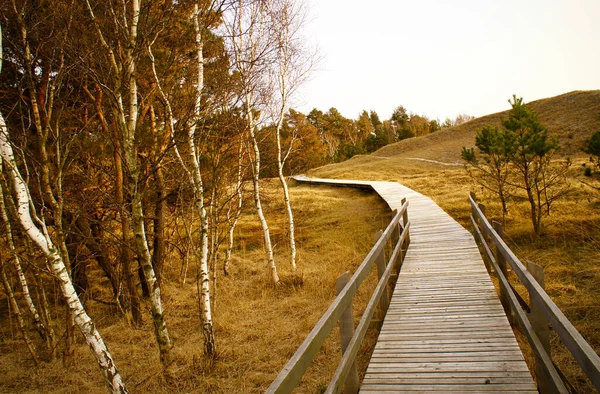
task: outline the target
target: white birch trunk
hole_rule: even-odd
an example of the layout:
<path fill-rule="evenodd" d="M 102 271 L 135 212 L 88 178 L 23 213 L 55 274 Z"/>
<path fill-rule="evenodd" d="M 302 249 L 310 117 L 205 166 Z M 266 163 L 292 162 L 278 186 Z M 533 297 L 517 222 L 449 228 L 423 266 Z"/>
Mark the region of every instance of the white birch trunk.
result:
<path fill-rule="evenodd" d="M 136 63 L 134 57 L 134 50 L 137 44 L 137 30 L 140 13 L 140 0 L 131 0 L 132 16 L 129 25 L 127 48 L 124 61 L 126 68 L 126 74 L 125 78 L 129 102 L 128 111 L 125 110 L 120 89 L 113 91 L 117 107 L 115 117 L 122 132 L 123 144 L 123 153 L 128 173 L 128 185 L 132 196 L 131 209 L 135 248 L 150 292 L 150 298 L 151 312 L 161 363 L 167 376 L 171 375 L 173 359 L 171 342 L 164 315 L 161 297 L 161 291 L 153 268 L 144 225 L 144 215 L 140 193 L 138 189 L 139 175 L 139 168 L 136 158 L 135 134 L 138 118 L 138 105 L 136 71 Z M 86 5 L 94 23 L 101 42 L 107 52 L 111 64 L 115 86 L 121 86 L 121 82 L 117 58 L 105 39 L 95 17 L 90 3 L 86 0 Z"/>
<path fill-rule="evenodd" d="M 5 225 L 7 242 L 14 260 L 14 267 L 18 277 L 23 297 L 27 307 L 32 316 L 34 326 L 42 338 L 45 339 L 48 334 L 47 329 L 42 322 L 39 314 L 30 293 L 28 283 L 22 268 L 21 262 L 14 243 L 12 228 L 9 219 L 5 203 L 5 198 L 3 189 L 0 185 L 0 212 Z M 0 171 L 2 171 L 2 162 L 0 159 Z"/>
<path fill-rule="evenodd" d="M 208 263 L 209 231 L 209 220 L 204 201 L 204 188 L 200 166 L 197 155 L 195 141 L 195 135 L 201 112 L 201 100 L 204 87 L 204 59 L 203 55 L 204 43 L 202 33 L 201 15 L 198 3 L 195 3 L 193 16 L 195 36 L 197 69 L 197 82 L 196 86 L 194 115 L 188 129 L 187 139 L 194 194 L 195 204 L 200 216 L 201 226 L 200 261 L 197 278 L 199 293 L 199 305 L 204 343 L 204 353 L 211 356 L 215 355 L 215 348 L 210 293 L 210 279 Z"/>
<path fill-rule="evenodd" d="M 263 74 L 268 73 L 268 67 L 273 59 L 269 58 L 273 50 L 272 32 L 266 22 L 268 3 L 239 0 L 233 12 L 233 19 L 224 21 L 231 37 L 231 45 L 233 64 L 240 74 L 247 126 L 252 147 L 253 158 L 252 163 L 254 200 L 256 212 L 260 222 L 263 233 L 265 253 L 272 281 L 276 286 L 280 281 L 275 262 L 269 227 L 262 206 L 260 192 L 260 174 L 261 162 L 260 151 L 256 135 L 257 121 L 255 117 L 255 100 L 259 95 L 264 94 L 270 89 Z"/>
<path fill-rule="evenodd" d="M 11 287 L 5 272 L 3 263 L 0 256 L 0 274 L 5 291 L 9 299 L 9 302 L 18 324 L 19 328 L 36 367 L 40 366 L 39 365 L 39 361 L 35 347 L 28 334 L 27 329 L 14 293 Z"/>
<path fill-rule="evenodd" d="M 0 153 L 7 167 L 17 198 L 17 212 L 20 222 L 29 238 L 41 249 L 46 257 L 55 276 L 58 281 L 63 295 L 78 327 L 93 353 L 104 376 L 105 382 L 110 392 L 117 393 L 123 393 L 127 391 L 110 353 L 107 347 L 77 295 L 60 252 L 52 242 L 46 229 L 40 230 L 34 223 L 30 214 L 30 209 L 33 210 L 33 205 L 30 199 L 28 189 L 17 169 L 12 148 L 8 138 L 8 132 L 4 119 L 0 113 Z"/>
<path fill-rule="evenodd" d="M 295 135 L 292 139 L 284 155 L 282 151 L 281 135 L 285 114 L 288 110 L 291 95 L 305 79 L 308 72 L 312 66 L 311 58 L 305 58 L 303 49 L 299 46 L 296 37 L 303 23 L 303 14 L 301 8 L 296 8 L 290 0 L 283 0 L 274 4 L 270 11 L 272 22 L 275 27 L 277 44 L 276 67 L 277 82 L 279 93 L 279 98 L 273 100 L 279 104 L 277 111 L 276 127 L 277 162 L 278 176 L 283 190 L 284 204 L 286 209 L 289 227 L 290 255 L 290 261 L 293 271 L 296 272 L 296 251 L 294 218 L 289 195 L 289 188 L 283 170 L 285 163 L 292 151 Z"/>
<path fill-rule="evenodd" d="M 296 259 L 295 227 L 294 218 L 289 195 L 289 190 L 287 182 L 283 173 L 283 163 L 279 162 L 278 165 L 278 176 L 283 189 L 284 203 L 286 210 L 288 221 L 289 227 L 290 257 L 290 263 L 292 267 L 293 272 L 296 272 L 297 268 Z"/>
<path fill-rule="evenodd" d="M 196 276 L 199 299 L 199 312 L 204 342 L 204 354 L 214 356 L 215 350 L 211 304 L 209 268 L 208 264 L 209 232 L 209 219 L 205 204 L 205 193 L 201 170 L 197 155 L 195 140 L 197 124 L 200 119 L 202 93 L 204 86 L 204 64 L 203 49 L 204 43 L 202 33 L 203 26 L 200 20 L 202 16 L 198 5 L 196 2 L 192 16 L 194 27 L 195 35 L 197 70 L 197 82 L 195 92 L 194 111 L 191 121 L 187 128 L 188 166 L 180 154 L 174 139 L 174 119 L 169 99 L 162 89 L 155 66 L 154 58 L 150 44 L 148 50 L 155 81 L 159 92 L 167 109 L 168 124 L 176 154 L 182 166 L 189 176 L 194 195 L 194 204 L 200 218 L 200 245 L 198 258 L 199 262 Z"/>
<path fill-rule="evenodd" d="M 228 242 L 225 259 L 223 267 L 225 277 L 229 274 L 229 268 L 234 242 L 234 234 L 243 206 L 243 192 L 242 188 L 243 176 L 243 159 L 244 145 L 243 136 L 240 136 L 240 141 L 238 151 L 238 160 L 237 179 L 235 187 L 235 194 L 237 194 L 237 204 L 232 221 L 231 214 L 231 202 L 227 214 L 227 219 L 229 223 L 228 238 Z"/>
<path fill-rule="evenodd" d="M 246 108 L 246 114 L 248 118 L 249 126 L 249 132 L 254 154 L 253 169 L 253 185 L 255 208 L 260 221 L 263 233 L 266 257 L 271 273 L 271 278 L 274 284 L 278 285 L 280 281 L 275 262 L 272 244 L 270 237 L 270 231 L 262 207 L 260 192 L 260 171 L 261 163 L 260 152 L 257 139 L 255 133 L 254 117 L 251 109 L 247 103 Z"/>
<path fill-rule="evenodd" d="M 288 150 L 285 156 L 282 155 L 281 136 L 281 131 L 284 119 L 287 99 L 286 95 L 285 76 L 285 70 L 282 70 L 280 76 L 281 108 L 276 129 L 277 161 L 278 177 L 282 186 L 283 191 L 284 203 L 286 210 L 288 222 L 290 249 L 290 262 L 293 272 L 297 271 L 296 258 L 295 227 L 293 213 L 290 200 L 288 185 L 283 172 L 284 164 L 292 149 L 294 140 L 292 139 Z"/>

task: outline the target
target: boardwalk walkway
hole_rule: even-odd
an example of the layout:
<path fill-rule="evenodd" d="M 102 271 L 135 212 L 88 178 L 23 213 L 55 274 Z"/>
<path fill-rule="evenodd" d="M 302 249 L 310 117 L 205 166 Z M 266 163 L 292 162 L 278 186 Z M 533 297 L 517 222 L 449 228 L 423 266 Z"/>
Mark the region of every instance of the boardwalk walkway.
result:
<path fill-rule="evenodd" d="M 388 204 L 391 209 L 400 209 L 402 197 L 409 201 L 409 216 L 411 223 L 411 243 L 404 262 L 373 354 L 361 387 L 361 393 L 406 392 L 478 392 L 533 393 L 537 390 L 485 267 L 472 235 L 429 198 L 395 182 L 353 181 L 300 177 L 294 177 L 300 182 L 369 188 L 374 189 Z"/>

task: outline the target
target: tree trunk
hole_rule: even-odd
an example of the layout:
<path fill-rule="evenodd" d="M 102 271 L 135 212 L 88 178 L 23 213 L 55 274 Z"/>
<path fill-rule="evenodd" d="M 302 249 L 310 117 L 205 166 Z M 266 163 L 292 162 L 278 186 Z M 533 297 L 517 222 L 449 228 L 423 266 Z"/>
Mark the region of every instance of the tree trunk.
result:
<path fill-rule="evenodd" d="M 27 187 L 17 169 L 12 148 L 10 144 L 4 119 L 0 114 L 0 154 L 9 168 L 10 175 L 17 198 L 17 213 L 24 230 L 31 239 L 44 253 L 53 272 L 59 283 L 63 295 L 78 327 L 84 336 L 97 361 L 104 376 L 106 385 L 111 392 L 120 393 L 127 392 L 123 382 L 109 351 L 91 319 L 87 314 L 76 293 L 61 254 L 51 240 L 46 229 L 42 232 L 34 223 L 30 215 L 30 210 L 33 205 L 30 199 Z"/>
<path fill-rule="evenodd" d="M 210 281 L 208 262 L 209 232 L 209 221 L 204 200 L 204 187 L 195 145 L 195 133 L 201 113 L 201 98 L 204 85 L 204 59 L 203 54 L 204 44 L 202 32 L 204 27 L 201 22 L 201 12 L 197 2 L 194 6 L 194 21 L 197 68 L 197 79 L 194 114 L 191 124 L 188 128 L 187 140 L 189 153 L 189 160 L 191 164 L 191 177 L 193 185 L 195 206 L 199 213 L 201 224 L 200 260 L 196 277 L 198 290 L 200 294 L 199 303 L 200 315 L 204 340 L 204 353 L 210 356 L 215 355 L 215 347 L 211 306 Z"/>
<path fill-rule="evenodd" d="M 161 158 L 166 146 L 162 141 L 166 140 L 158 137 L 158 130 L 156 126 L 156 117 L 154 107 L 150 106 L 151 125 L 154 142 L 154 164 L 155 168 L 154 173 L 156 192 L 154 228 L 153 247 L 152 262 L 156 275 L 159 286 L 161 284 L 165 255 L 165 225 L 166 203 L 166 195 L 163 168 Z"/>
<path fill-rule="evenodd" d="M 119 207 L 121 230 L 120 260 L 122 269 L 124 273 L 129 301 L 129 305 L 131 312 L 134 325 L 139 326 L 143 324 L 140 302 L 132 270 L 130 249 L 131 245 L 130 238 L 130 230 L 129 217 L 125 209 L 124 188 L 124 171 L 122 163 L 123 158 L 122 155 L 121 143 L 115 137 L 115 148 L 114 159 L 116 176 L 115 182 L 117 202 Z"/>
<path fill-rule="evenodd" d="M 281 135 L 281 130 L 284 118 L 285 96 L 285 89 L 282 89 L 282 102 L 283 104 L 279 116 L 279 120 L 276 129 L 277 161 L 278 177 L 282 186 L 285 206 L 287 214 L 290 246 L 290 262 L 293 272 L 296 272 L 297 267 L 296 263 L 295 224 L 289 194 L 288 185 L 283 172 L 284 164 L 292 149 L 294 140 L 292 140 L 286 154 L 282 158 Z"/>
<path fill-rule="evenodd" d="M 47 329 L 48 334 L 46 337 L 46 347 L 49 351 L 50 359 L 55 361 L 56 355 L 56 337 L 55 332 L 52 328 L 52 320 L 49 311 L 49 306 L 48 301 L 43 284 L 43 282 L 38 276 L 37 272 L 34 271 L 32 277 L 40 311 L 40 316 L 42 319 L 44 325 Z"/>
<path fill-rule="evenodd" d="M 94 95 L 84 86 L 84 90 L 94 102 L 95 108 L 104 133 L 107 135 L 111 135 L 114 148 L 113 156 L 113 160 L 115 167 L 115 194 L 119 213 L 121 229 L 121 240 L 119 258 L 120 263 L 125 280 L 127 291 L 127 296 L 129 303 L 126 308 L 131 311 L 131 318 L 134 325 L 141 326 L 143 323 L 139 298 L 136 287 L 133 273 L 131 269 L 130 243 L 129 230 L 130 232 L 129 218 L 125 209 L 123 155 L 122 144 L 119 138 L 118 132 L 111 130 L 104 114 L 103 103 L 103 96 L 102 87 L 96 83 L 95 88 L 96 95 Z M 118 114 L 115 114 L 115 119 L 119 119 Z M 98 256 L 101 255 L 91 251 Z M 117 291 L 121 288 L 119 284 Z"/>
<path fill-rule="evenodd" d="M 4 289 L 8 297 L 11 308 L 14 315 L 16 319 L 21 333 L 34 362 L 37 368 L 39 365 L 39 361 L 38 357 L 37 352 L 33 343 L 29 337 L 21 312 L 5 272 L 3 262 L 0 255 L 0 273 Z"/>
<path fill-rule="evenodd" d="M 231 220 L 231 200 L 230 202 L 230 206 L 227 213 L 227 219 L 229 224 L 228 237 L 228 243 L 223 268 L 225 277 L 229 275 L 229 267 L 234 241 L 234 234 L 243 206 L 243 192 L 242 188 L 243 174 L 243 159 L 244 145 L 243 136 L 240 135 L 240 141 L 238 149 L 238 158 L 237 179 L 234 192 L 237 196 L 237 206 L 233 216 L 233 220 Z"/>
<path fill-rule="evenodd" d="M 265 253 L 270 271 L 273 284 L 278 285 L 280 281 L 277 271 L 277 269 L 274 258 L 273 249 L 270 237 L 270 231 L 262 207 L 260 192 L 260 169 L 261 165 L 260 156 L 260 152 L 257 139 L 255 133 L 255 128 L 252 111 L 248 103 L 246 106 L 246 115 L 249 120 L 249 132 L 254 154 L 253 169 L 253 184 L 255 208 L 260 221 L 264 239 Z"/>
<path fill-rule="evenodd" d="M 49 334 L 48 329 L 42 322 L 34 302 L 31 296 L 26 278 L 22 268 L 21 262 L 14 243 L 12 228 L 8 215 L 5 202 L 5 198 L 2 186 L 0 184 L 0 208 L 2 219 L 5 225 L 6 236 L 10 251 L 13 257 L 14 267 L 18 277 L 21 288 L 22 294 L 28 309 L 31 314 L 33 320 L 33 324 L 41 337 L 44 341 Z M 0 171 L 2 171 L 2 163 L 0 159 Z"/>

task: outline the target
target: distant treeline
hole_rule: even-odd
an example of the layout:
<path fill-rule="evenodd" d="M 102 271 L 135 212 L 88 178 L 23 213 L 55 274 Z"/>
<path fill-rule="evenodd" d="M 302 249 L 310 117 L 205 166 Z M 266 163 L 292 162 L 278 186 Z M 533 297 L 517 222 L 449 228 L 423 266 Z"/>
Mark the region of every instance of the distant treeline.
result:
<path fill-rule="evenodd" d="M 285 169 L 287 174 L 299 173 L 311 168 L 326 164 L 344 161 L 358 154 L 367 154 L 373 152 L 386 145 L 409 138 L 426 135 L 444 128 L 455 126 L 474 119 L 472 115 L 460 114 L 453 120 L 447 117 L 444 122 L 407 111 L 403 106 L 398 106 L 393 112 L 390 118 L 382 121 L 376 111 L 363 110 L 357 119 L 345 118 L 334 106 L 325 112 L 315 108 L 306 115 L 291 109 L 286 116 L 282 130 L 283 146 L 290 146 L 293 138 L 293 154 L 289 158 Z M 274 134 L 268 131 L 274 126 L 263 128 L 264 135 L 269 136 L 264 140 L 265 164 L 263 175 L 267 177 L 276 176 L 276 152 Z"/>

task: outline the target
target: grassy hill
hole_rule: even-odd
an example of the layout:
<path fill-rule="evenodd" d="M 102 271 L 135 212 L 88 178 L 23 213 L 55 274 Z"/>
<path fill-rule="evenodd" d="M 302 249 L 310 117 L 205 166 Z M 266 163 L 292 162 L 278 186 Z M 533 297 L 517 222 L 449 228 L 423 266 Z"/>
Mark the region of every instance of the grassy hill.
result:
<path fill-rule="evenodd" d="M 193 393 L 263 393 L 335 297 L 335 279 L 346 270 L 354 271 L 372 246 L 374 233 L 388 224 L 391 215 L 386 205 L 372 193 L 348 188 L 332 188 L 324 186 L 291 185 L 290 193 L 295 213 L 299 273 L 292 273 L 288 263 L 287 223 L 278 180 L 263 180 L 263 199 L 283 285 L 274 289 L 268 280 L 260 227 L 250 202 L 240 218 L 230 276 L 224 276 L 218 266 L 213 272 L 218 278 L 218 288 L 213 287 L 213 307 L 218 357 L 214 359 L 203 358 L 200 322 L 198 316 L 194 264 L 173 248 L 163 275 L 162 296 L 174 345 L 176 379 L 167 382 L 162 376 L 149 310 L 144 307 L 144 325 L 137 328 L 130 325 L 98 287 L 85 305 L 107 342 L 131 392 L 146 393 L 188 392 Z M 547 291 L 595 349 L 600 352 L 600 224 L 600 192 L 581 183 L 581 167 L 574 167 L 570 179 L 571 193 L 556 206 L 551 217 L 543 219 L 547 229 L 542 237 L 533 238 L 525 204 L 517 199 L 511 199 L 506 223 L 508 241 L 520 258 L 535 261 L 545 267 Z M 485 204 L 491 217 L 501 218 L 499 206 L 492 196 L 483 194 L 468 176 L 461 165 L 443 165 L 432 161 L 451 163 L 459 161 L 460 148 L 473 144 L 475 132 L 485 124 L 498 122 L 505 113 L 491 115 L 424 137 L 410 139 L 386 147 L 369 156 L 361 155 L 345 162 L 314 169 L 309 174 L 330 177 L 398 181 L 433 198 L 439 205 L 469 229 L 467 194 L 474 190 Z M 100 393 L 106 392 L 97 367 L 84 342 L 77 338 L 75 365 L 64 369 L 61 361 L 43 353 L 41 367 L 35 368 L 11 317 L 4 293 L 0 289 L 0 370 L 4 372 L 0 381 L 0 392 L 47 393 L 81 392 Z M 551 132 L 575 147 L 600 127 L 600 91 L 571 93 L 531 103 Z M 335 329 L 295 393 L 322 393 L 342 356 Z M 559 348 L 554 350 L 554 358 L 582 393 L 594 390 L 582 377 L 572 358 Z M 363 311 L 377 281 L 375 269 L 354 298 L 355 317 Z M 364 372 L 377 332 L 373 328 L 368 331 L 358 362 L 359 370 Z M 64 319 L 64 307 L 55 293 L 48 293 L 53 320 L 60 322 Z M 600 178 L 585 180 L 600 187 Z M 188 279 L 183 281 L 181 273 L 189 268 Z M 91 266 L 92 274 L 99 275 L 99 269 Z M 249 191 L 245 201 L 253 200 Z M 577 158 L 580 165 L 586 157 Z"/>
<path fill-rule="evenodd" d="M 549 294 L 592 346 L 600 353 L 600 224 L 600 174 L 596 173 L 593 177 L 583 177 L 582 167 L 589 159 L 581 151 L 584 141 L 600 128 L 600 91 L 579 91 L 529 103 L 528 106 L 538 112 L 539 120 L 548 128 L 549 133 L 558 137 L 562 148 L 559 155 L 573 157 L 573 165 L 568 174 L 569 193 L 553 205 L 552 215 L 543 218 L 544 232 L 540 237 L 533 237 L 528 204 L 522 195 L 513 196 L 508 203 L 509 212 L 505 221 L 506 241 L 521 260 L 531 260 L 543 266 L 546 274 L 546 289 Z M 313 170 L 308 174 L 324 177 L 397 181 L 430 197 L 447 212 L 469 229 L 470 208 L 467 199 L 469 192 L 475 192 L 487 208 L 488 217 L 502 221 L 501 209 L 496 197 L 487 193 L 470 178 L 461 163 L 460 154 L 462 146 L 473 146 L 476 132 L 487 124 L 500 125 L 501 119 L 508 117 L 507 111 L 490 115 L 422 137 L 413 138 L 389 145 L 369 155 L 356 156 L 346 162 L 329 165 Z M 585 379 L 572 357 L 561 347 L 556 336 L 552 338 L 554 359 L 580 392 L 593 392 L 593 387 Z M 531 351 L 523 346 L 526 357 L 531 361 Z"/>
<path fill-rule="evenodd" d="M 550 134 L 558 137 L 562 148 L 561 153 L 568 156 L 581 155 L 581 147 L 586 139 L 590 137 L 592 133 L 600 129 L 600 90 L 592 91 L 576 91 L 550 98 L 538 100 L 526 104 L 537 113 L 542 124 L 548 128 Z M 384 147 L 374 153 L 375 156 L 386 157 L 396 156 L 411 157 L 418 157 L 448 162 L 455 162 L 460 161 L 460 151 L 463 146 L 473 146 L 476 132 L 486 125 L 501 126 L 501 120 L 508 118 L 509 104 L 507 103 L 507 110 L 497 113 L 481 117 L 460 125 L 442 130 L 424 137 L 407 139 Z"/>

